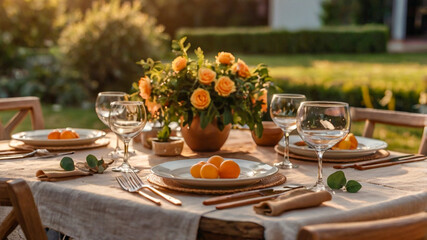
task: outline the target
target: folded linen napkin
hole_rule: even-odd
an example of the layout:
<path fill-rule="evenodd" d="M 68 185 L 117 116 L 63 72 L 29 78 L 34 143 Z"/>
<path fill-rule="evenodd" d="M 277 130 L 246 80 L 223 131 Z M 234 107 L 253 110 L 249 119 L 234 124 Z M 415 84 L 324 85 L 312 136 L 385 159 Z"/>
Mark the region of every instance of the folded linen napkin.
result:
<path fill-rule="evenodd" d="M 36 172 L 36 176 L 39 180 L 44 181 L 52 181 L 50 182 L 69 180 L 84 176 L 92 175 L 93 174 L 89 171 L 84 171 L 77 169 L 76 169 L 72 171 L 68 171 L 56 169 L 49 169 L 45 170 L 39 170 Z"/>
<path fill-rule="evenodd" d="M 326 191 L 315 192 L 305 189 L 296 189 L 280 196 L 276 199 L 262 202 L 254 206 L 254 209 L 257 214 L 272 216 L 276 216 L 286 211 L 297 209 L 312 207 L 318 206 L 324 202 L 332 199 L 332 195 Z"/>

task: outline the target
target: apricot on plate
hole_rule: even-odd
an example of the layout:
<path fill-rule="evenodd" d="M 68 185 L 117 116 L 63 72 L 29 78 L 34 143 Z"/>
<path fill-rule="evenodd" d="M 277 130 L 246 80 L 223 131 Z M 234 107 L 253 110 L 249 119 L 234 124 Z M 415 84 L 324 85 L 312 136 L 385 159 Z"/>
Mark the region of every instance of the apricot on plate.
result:
<path fill-rule="evenodd" d="M 190 171 L 191 175 L 195 178 L 201 178 L 201 176 L 200 172 L 201 168 L 205 163 L 204 161 L 201 161 L 191 166 Z"/>
<path fill-rule="evenodd" d="M 358 142 L 356 138 L 353 133 L 349 133 L 347 136 L 331 148 L 333 149 L 331 150 L 352 150 L 357 149 L 358 143 Z"/>
<path fill-rule="evenodd" d="M 357 149 L 358 145 L 358 142 L 356 138 L 353 133 L 349 133 L 346 138 L 347 139 L 349 140 L 351 144 L 350 149 Z"/>
<path fill-rule="evenodd" d="M 206 163 L 201 167 L 200 172 L 201 177 L 207 179 L 214 179 L 218 178 L 218 168 L 214 165 L 210 163 Z"/>
<path fill-rule="evenodd" d="M 346 150 L 350 149 L 351 143 L 350 141 L 346 140 L 346 138 L 345 138 L 332 147 L 333 150 Z"/>
<path fill-rule="evenodd" d="M 219 170 L 219 168 L 221 164 L 224 160 L 224 158 L 218 155 L 213 155 L 215 156 L 211 156 L 208 160 L 207 162 L 212 164 L 216 166 Z"/>
<path fill-rule="evenodd" d="M 73 135 L 74 133 L 74 138 L 79 138 L 79 134 L 73 130 L 72 131 Z"/>
<path fill-rule="evenodd" d="M 61 133 L 57 130 L 54 130 L 50 132 L 47 137 L 49 139 L 60 139 L 60 137 Z"/>
<path fill-rule="evenodd" d="M 220 178 L 238 178 L 238 177 L 240 174 L 240 166 L 235 162 L 231 160 L 226 160 L 222 162 L 219 169 L 219 174 Z"/>
<path fill-rule="evenodd" d="M 63 130 L 60 135 L 60 139 L 72 139 L 76 138 L 74 133 L 70 130 Z"/>

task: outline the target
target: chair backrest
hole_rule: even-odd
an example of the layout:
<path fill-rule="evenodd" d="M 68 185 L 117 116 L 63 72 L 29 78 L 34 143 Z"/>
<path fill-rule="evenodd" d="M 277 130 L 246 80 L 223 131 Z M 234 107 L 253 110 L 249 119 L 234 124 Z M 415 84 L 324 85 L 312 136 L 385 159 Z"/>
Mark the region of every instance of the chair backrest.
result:
<path fill-rule="evenodd" d="M 0 140 L 10 139 L 11 134 L 13 130 L 17 127 L 29 112 L 31 113 L 32 128 L 35 130 L 44 128 L 44 121 L 41 107 L 40 102 L 38 97 L 28 96 L 30 97 L 24 97 L 4 98 L 0 99 L 0 111 L 13 110 L 18 110 L 18 112 L 3 126 L 0 121 Z"/>
<path fill-rule="evenodd" d="M 12 180 L 8 179 L 0 178 L 0 206 L 12 206 L 12 210 L 3 221 L 0 226 L 0 239 L 5 239 L 19 224 L 23 232 L 28 240 L 47 240 L 47 236 L 41 221 L 37 207 L 36 207 L 32 193 L 27 183 L 21 179 L 16 179 Z"/>
<path fill-rule="evenodd" d="M 420 213 L 394 218 L 370 221 L 345 223 L 338 223 L 322 224 L 305 226 L 299 231 L 298 240 L 339 240 L 343 239 L 350 240 L 380 239 L 395 240 L 407 239 L 410 240 L 427 239 L 427 212 L 422 212 Z"/>
<path fill-rule="evenodd" d="M 424 129 L 422 138 L 418 153 L 426 155 L 427 153 L 427 114 L 422 114 L 405 112 L 397 111 L 384 110 L 364 108 L 360 108 L 352 107 L 350 111 L 351 111 L 351 115 L 352 121 L 365 121 L 364 130 L 362 136 L 367 137 L 372 137 L 374 132 L 375 124 L 379 123 L 391 125 L 409 127 L 420 128 Z"/>

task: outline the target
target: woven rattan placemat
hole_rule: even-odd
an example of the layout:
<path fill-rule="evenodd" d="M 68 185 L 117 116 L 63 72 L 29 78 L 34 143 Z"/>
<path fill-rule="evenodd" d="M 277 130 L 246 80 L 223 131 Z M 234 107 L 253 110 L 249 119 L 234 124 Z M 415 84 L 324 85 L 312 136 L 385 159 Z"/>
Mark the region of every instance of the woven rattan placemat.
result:
<path fill-rule="evenodd" d="M 77 150 L 95 148 L 101 147 L 105 146 L 109 144 L 110 140 L 109 138 L 102 138 L 98 139 L 94 142 L 90 144 L 80 145 L 57 146 L 37 146 L 25 144 L 24 142 L 16 140 L 12 140 L 9 142 L 9 146 L 13 148 L 21 150 L 36 149 L 42 148 L 51 151 L 73 150 Z"/>
<path fill-rule="evenodd" d="M 323 162 L 338 163 L 356 162 L 361 161 L 377 159 L 388 157 L 391 154 L 386 150 L 381 149 L 372 154 L 369 155 L 352 158 L 323 158 Z M 314 161 L 318 161 L 317 158 L 306 156 L 298 155 L 290 152 L 289 158 L 300 160 Z M 276 145 L 274 148 L 276 152 L 282 155 L 283 155 L 283 147 Z"/>
<path fill-rule="evenodd" d="M 163 178 L 153 174 L 148 175 L 147 178 L 148 181 L 153 184 L 167 189 L 181 192 L 201 194 L 227 194 L 232 193 L 252 190 L 265 188 L 274 186 L 282 184 L 286 181 L 286 177 L 282 173 L 278 173 L 262 179 L 257 183 L 245 186 L 229 188 L 204 188 L 184 185 L 170 179 Z"/>

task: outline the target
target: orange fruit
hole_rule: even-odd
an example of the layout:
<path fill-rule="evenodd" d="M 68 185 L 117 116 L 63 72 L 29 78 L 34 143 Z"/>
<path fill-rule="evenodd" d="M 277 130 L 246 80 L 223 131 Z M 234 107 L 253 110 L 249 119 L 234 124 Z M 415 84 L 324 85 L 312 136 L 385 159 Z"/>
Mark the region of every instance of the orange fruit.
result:
<path fill-rule="evenodd" d="M 219 170 L 221 164 L 224 160 L 224 158 L 218 155 L 213 155 L 215 156 L 211 156 L 208 160 L 207 162 L 212 164 L 216 166 Z"/>
<path fill-rule="evenodd" d="M 357 139 L 356 138 L 353 133 L 349 133 L 347 136 L 331 148 L 333 149 L 331 150 L 350 150 L 357 149 L 358 143 Z"/>
<path fill-rule="evenodd" d="M 219 174 L 220 178 L 236 178 L 238 177 L 240 173 L 240 169 L 239 165 L 235 162 L 231 160 L 226 160 L 222 162 L 219 169 Z"/>
<path fill-rule="evenodd" d="M 63 130 L 60 135 L 60 139 L 72 139 L 76 138 L 74 134 L 71 130 Z"/>
<path fill-rule="evenodd" d="M 345 138 L 332 147 L 333 150 L 346 150 L 350 149 L 351 143 L 350 141 L 349 141 Z"/>
<path fill-rule="evenodd" d="M 200 173 L 201 167 L 206 163 L 202 161 L 199 162 L 191 166 L 190 171 L 191 175 L 195 178 L 201 178 L 201 174 Z"/>
<path fill-rule="evenodd" d="M 74 138 L 79 138 L 79 134 L 73 130 L 72 131 L 73 135 L 74 133 Z"/>
<path fill-rule="evenodd" d="M 202 178 L 209 179 L 214 179 L 218 178 L 218 168 L 214 165 L 210 163 L 203 164 L 200 170 L 200 174 Z"/>
<path fill-rule="evenodd" d="M 351 145 L 350 144 L 350 149 L 357 149 L 358 143 L 357 139 L 356 138 L 353 133 L 349 133 L 347 137 L 345 138 L 348 139 L 350 141 Z"/>
<path fill-rule="evenodd" d="M 61 134 L 58 130 L 54 130 L 50 132 L 47 137 L 49 139 L 60 139 L 60 134 Z"/>

